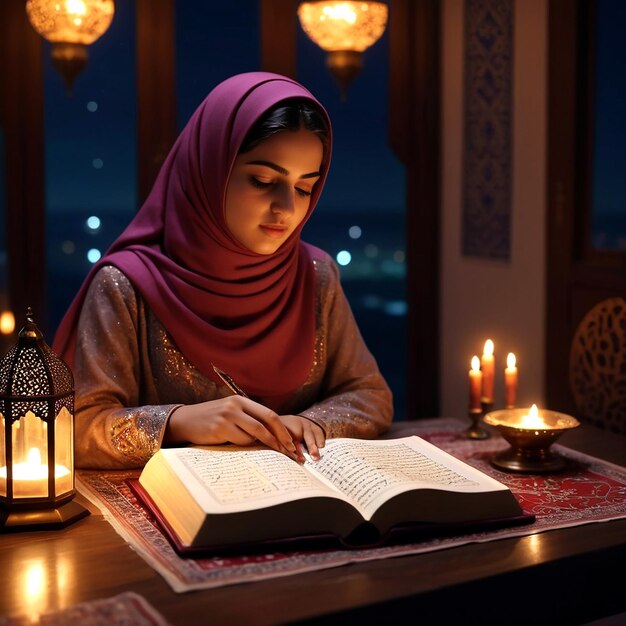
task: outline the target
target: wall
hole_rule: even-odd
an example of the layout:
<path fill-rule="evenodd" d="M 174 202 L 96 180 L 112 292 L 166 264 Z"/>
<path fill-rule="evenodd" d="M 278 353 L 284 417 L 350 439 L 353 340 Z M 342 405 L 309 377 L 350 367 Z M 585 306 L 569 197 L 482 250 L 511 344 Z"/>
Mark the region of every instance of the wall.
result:
<path fill-rule="evenodd" d="M 544 396 L 545 254 L 545 217 L 547 25 L 547 0 L 518 0 L 515 4 L 514 48 L 512 186 L 512 239 L 510 260 L 505 263 L 461 256 L 463 97 L 463 0 L 444 0 L 442 7 L 442 151 L 441 176 L 442 221 L 441 262 L 441 415 L 462 417 L 466 415 L 468 399 L 467 373 L 472 355 L 481 353 L 485 338 L 494 339 L 496 351 L 496 405 L 502 405 L 503 371 L 507 352 L 514 351 L 518 360 L 520 381 L 518 405 L 542 404 Z"/>

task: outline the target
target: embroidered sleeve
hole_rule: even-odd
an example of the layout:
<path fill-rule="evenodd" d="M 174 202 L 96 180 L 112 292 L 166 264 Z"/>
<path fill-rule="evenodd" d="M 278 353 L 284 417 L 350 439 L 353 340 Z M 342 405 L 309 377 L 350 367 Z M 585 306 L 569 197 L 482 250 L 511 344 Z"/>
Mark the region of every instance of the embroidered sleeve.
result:
<path fill-rule="evenodd" d="M 104 267 L 95 276 L 89 288 L 79 319 L 75 360 L 76 406 L 75 417 L 76 443 L 76 463 L 78 467 L 101 468 L 127 468 L 143 466 L 160 446 L 169 415 L 178 405 L 140 406 L 141 401 L 139 368 L 145 359 L 139 341 L 145 322 L 139 312 L 138 299 L 128 279 L 116 268 Z"/>
<path fill-rule="evenodd" d="M 393 410 L 391 392 L 380 372 L 374 358 L 366 347 L 340 283 L 338 269 L 330 259 L 326 262 L 317 262 L 317 269 L 320 282 L 320 314 L 318 325 L 321 336 L 315 367 L 323 364 L 324 368 L 322 389 L 318 401 L 300 414 L 316 422 L 325 430 L 327 438 L 346 437 L 373 438 L 386 430 L 391 422 Z"/>
<path fill-rule="evenodd" d="M 125 457 L 128 463 L 142 467 L 147 461 L 160 447 L 162 438 L 163 427 L 172 411 L 180 405 L 159 405 L 153 406 L 148 405 L 125 410 L 117 418 L 115 413 L 111 416 L 110 439 L 113 448 Z"/>

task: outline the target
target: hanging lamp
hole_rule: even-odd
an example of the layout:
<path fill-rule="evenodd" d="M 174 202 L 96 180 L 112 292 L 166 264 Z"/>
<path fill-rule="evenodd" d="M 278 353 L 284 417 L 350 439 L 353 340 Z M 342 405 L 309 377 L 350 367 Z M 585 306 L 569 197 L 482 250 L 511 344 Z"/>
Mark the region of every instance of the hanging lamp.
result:
<path fill-rule="evenodd" d="M 36 32 L 52 43 L 51 57 L 53 65 L 63 77 L 70 95 L 75 78 L 87 63 L 88 56 L 87 47 L 104 34 L 112 21 L 114 13 L 114 0 L 26 0 L 26 11 L 29 19 Z"/>
<path fill-rule="evenodd" d="M 339 86 L 342 100 L 346 100 L 348 87 L 363 67 L 362 53 L 381 37 L 386 27 L 388 16 L 388 7 L 384 2 L 370 1 L 328 0 L 315 0 L 301 3 L 298 8 L 298 17 L 303 29 L 310 39 L 327 52 L 326 64 Z"/>

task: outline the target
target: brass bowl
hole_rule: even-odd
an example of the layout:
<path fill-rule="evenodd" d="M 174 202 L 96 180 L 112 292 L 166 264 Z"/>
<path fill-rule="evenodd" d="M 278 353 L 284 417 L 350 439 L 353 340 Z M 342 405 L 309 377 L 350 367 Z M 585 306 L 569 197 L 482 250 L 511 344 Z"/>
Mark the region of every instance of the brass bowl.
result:
<path fill-rule="evenodd" d="M 572 416 L 554 411 L 541 409 L 540 414 L 545 424 L 545 428 L 521 426 L 522 416 L 529 414 L 529 409 L 524 408 L 498 410 L 488 413 L 482 418 L 485 423 L 496 428 L 511 447 L 495 455 L 491 460 L 492 464 L 499 469 L 523 473 L 547 473 L 562 470 L 565 466 L 565 459 L 549 450 L 552 443 L 565 432 L 579 426 L 580 422 Z"/>

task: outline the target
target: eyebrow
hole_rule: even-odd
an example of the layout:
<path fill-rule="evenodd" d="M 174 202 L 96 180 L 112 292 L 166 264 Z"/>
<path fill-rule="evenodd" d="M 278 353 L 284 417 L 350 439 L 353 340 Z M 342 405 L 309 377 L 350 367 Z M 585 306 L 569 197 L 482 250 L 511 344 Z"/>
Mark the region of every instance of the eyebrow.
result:
<path fill-rule="evenodd" d="M 270 161 L 262 160 L 256 160 L 245 163 L 247 164 L 264 166 L 272 169 L 284 176 L 289 175 L 289 171 L 277 164 Z M 308 173 L 298 177 L 302 179 L 320 177 L 320 171 Z"/>

